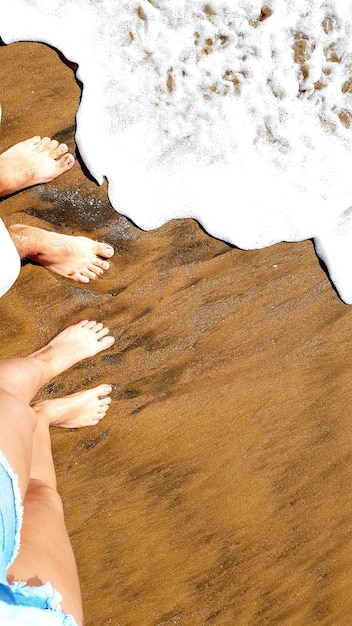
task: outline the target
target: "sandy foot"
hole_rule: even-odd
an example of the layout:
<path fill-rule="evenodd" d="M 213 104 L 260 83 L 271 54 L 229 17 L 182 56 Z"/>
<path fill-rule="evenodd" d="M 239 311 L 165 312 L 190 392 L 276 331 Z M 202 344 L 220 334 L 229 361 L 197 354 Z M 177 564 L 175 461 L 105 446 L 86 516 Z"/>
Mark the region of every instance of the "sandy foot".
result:
<path fill-rule="evenodd" d="M 103 259 L 110 258 L 114 253 L 114 249 L 110 245 L 92 240 L 86 237 L 66 235 L 44 230 L 39 228 L 19 224 L 17 225 L 9 226 L 8 230 L 21 258 L 28 258 L 35 261 L 55 273 L 82 283 L 88 283 L 90 279 L 96 278 L 109 268 L 109 263 Z"/>
<path fill-rule="evenodd" d="M 34 358 L 42 361 L 45 365 L 46 376 L 48 380 L 69 368 L 80 361 L 93 356 L 102 351 L 112 346 L 115 341 L 113 337 L 108 335 L 109 329 L 102 324 L 95 321 L 83 320 L 74 325 L 70 326 L 60 333 L 44 347 L 27 356 L 26 358 Z"/>
<path fill-rule="evenodd" d="M 111 402 L 109 395 L 112 390 L 110 385 L 103 384 L 94 388 L 78 392 L 62 398 L 35 402 L 31 405 L 38 417 L 48 420 L 50 425 L 66 428 L 80 428 L 97 424 L 105 415 Z"/>
<path fill-rule="evenodd" d="M 0 155 L 0 196 L 7 195 L 20 190 L 37 184 L 49 182 L 58 176 L 72 168 L 75 161 L 73 155 L 69 153 L 66 144 L 59 144 L 59 142 L 46 137 L 36 136 L 14 145 Z"/>

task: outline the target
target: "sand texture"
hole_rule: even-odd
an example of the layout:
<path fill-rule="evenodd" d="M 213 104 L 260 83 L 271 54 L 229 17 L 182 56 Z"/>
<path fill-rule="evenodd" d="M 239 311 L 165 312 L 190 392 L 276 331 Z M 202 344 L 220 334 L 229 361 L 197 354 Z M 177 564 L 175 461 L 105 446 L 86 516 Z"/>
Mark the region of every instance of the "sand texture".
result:
<path fill-rule="evenodd" d="M 317 257 L 311 241 L 278 245 L 255 251 L 241 251 L 207 235 L 194 220 L 175 220 L 155 231 L 143 232 L 113 210 L 108 201 L 106 182 L 98 188 L 78 163 L 60 179 L 2 200 L 0 213 L 6 224 L 22 222 L 69 234 L 82 234 L 111 243 L 116 249 L 109 273 L 88 285 L 80 285 L 27 262 L 16 284 L 0 301 L 0 357 L 5 358 L 37 349 L 68 324 L 86 318 L 104 320 L 117 339 L 113 348 L 59 376 L 43 392 L 42 397 L 56 397 L 104 382 L 113 384 L 113 401 L 106 418 L 97 426 L 76 431 L 53 430 L 53 448 L 59 485 L 80 574 L 87 626 L 314 626 L 349 626 L 352 622 L 351 571 L 351 333 L 352 307 L 342 303 Z M 1 104 L 3 112 L 0 137 L 0 150 L 36 133 L 58 138 L 74 150 L 75 116 L 81 94 L 72 69 L 63 63 L 56 52 L 43 44 L 19 43 L 0 47 Z"/>

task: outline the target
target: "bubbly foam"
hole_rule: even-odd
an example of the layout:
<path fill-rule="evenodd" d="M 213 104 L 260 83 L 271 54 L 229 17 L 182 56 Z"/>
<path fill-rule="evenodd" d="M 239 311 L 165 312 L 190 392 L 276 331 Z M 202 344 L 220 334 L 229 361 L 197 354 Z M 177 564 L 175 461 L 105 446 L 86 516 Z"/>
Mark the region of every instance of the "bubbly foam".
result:
<path fill-rule="evenodd" d="M 345 2 L 313 0 L 309 5 L 301 0 L 236 0 L 215 0 L 208 2 L 197 0 L 91 0 L 14 0 L 0 11 L 0 34 L 4 41 L 33 40 L 49 43 L 62 51 L 66 57 L 79 64 L 78 75 L 84 86 L 77 118 L 77 142 L 84 162 L 99 184 L 107 177 L 109 197 L 115 209 L 145 229 L 155 228 L 172 218 L 193 217 L 211 234 L 243 248 L 259 248 L 281 241 L 296 241 L 312 237 L 343 301 L 352 304 L 352 223 L 350 174 L 352 165 L 352 49 L 351 0 Z"/>

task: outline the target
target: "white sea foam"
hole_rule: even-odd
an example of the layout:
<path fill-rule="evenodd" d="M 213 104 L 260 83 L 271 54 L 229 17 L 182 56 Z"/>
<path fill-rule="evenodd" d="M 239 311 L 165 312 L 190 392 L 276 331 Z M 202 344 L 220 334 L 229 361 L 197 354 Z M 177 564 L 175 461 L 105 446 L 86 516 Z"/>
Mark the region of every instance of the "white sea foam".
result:
<path fill-rule="evenodd" d="M 194 217 L 211 234 L 243 248 L 260 248 L 282 240 L 295 241 L 314 237 L 318 254 L 325 262 L 342 300 L 352 304 L 352 210 L 352 191 L 350 181 L 352 162 L 352 1 L 322 0 L 269 0 L 263 3 L 256 0 L 203 0 L 67 0 L 13 0 L 0 8 L 0 34 L 4 41 L 32 40 L 50 43 L 79 65 L 78 75 L 84 86 L 77 118 L 77 142 L 85 164 L 99 183 L 107 176 L 111 204 L 145 230 L 155 228 L 171 218 Z"/>

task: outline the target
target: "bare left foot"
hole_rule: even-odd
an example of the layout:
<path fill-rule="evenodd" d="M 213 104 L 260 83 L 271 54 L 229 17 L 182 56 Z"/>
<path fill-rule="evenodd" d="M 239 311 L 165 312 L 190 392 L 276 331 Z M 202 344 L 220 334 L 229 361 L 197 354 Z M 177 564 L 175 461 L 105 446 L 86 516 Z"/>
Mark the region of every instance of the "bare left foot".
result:
<path fill-rule="evenodd" d="M 34 185 L 49 182 L 70 169 L 71 169 L 75 161 L 73 155 L 68 152 L 68 147 L 64 144 L 46 137 L 36 136 L 18 143 L 11 147 L 0 155 L 0 196 L 4 196 Z"/>
<path fill-rule="evenodd" d="M 112 389 L 110 385 L 103 384 L 94 388 L 78 392 L 62 398 L 39 401 L 31 404 L 39 419 L 42 418 L 46 419 L 50 425 L 65 428 L 80 428 L 97 424 L 105 415 L 111 402 L 110 394 Z"/>
<path fill-rule="evenodd" d="M 99 322 L 87 320 L 83 320 L 68 327 L 62 331 L 45 346 L 25 357 L 27 360 L 35 359 L 36 363 L 42 365 L 42 379 L 38 389 L 59 374 L 65 371 L 77 363 L 111 347 L 115 340 L 109 333 L 109 329 Z"/>
<path fill-rule="evenodd" d="M 109 264 L 105 259 L 109 258 L 114 254 L 114 250 L 110 245 L 92 240 L 86 237 L 66 235 L 53 232 L 30 226 L 17 224 L 7 228 L 21 258 L 28 258 L 35 261 L 55 273 L 82 283 L 88 283 L 90 279 L 96 278 L 109 268 Z"/>

